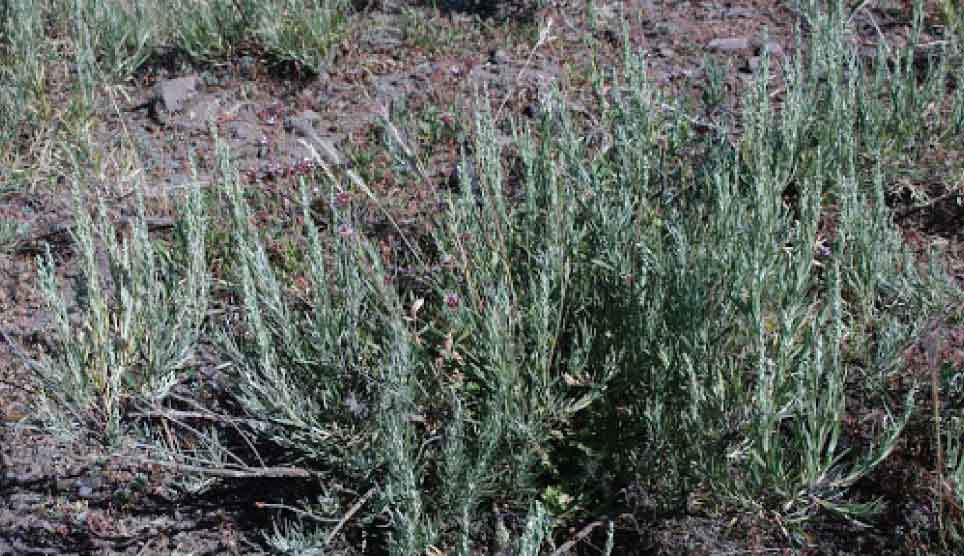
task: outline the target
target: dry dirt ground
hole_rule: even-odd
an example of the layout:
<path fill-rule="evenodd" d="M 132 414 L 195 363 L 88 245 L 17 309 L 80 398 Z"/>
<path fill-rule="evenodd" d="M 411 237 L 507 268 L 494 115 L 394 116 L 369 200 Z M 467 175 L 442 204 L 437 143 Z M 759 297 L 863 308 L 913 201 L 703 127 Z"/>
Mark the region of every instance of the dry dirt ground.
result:
<path fill-rule="evenodd" d="M 748 82 L 764 43 L 776 59 L 794 54 L 798 15 L 776 0 L 690 1 L 629 0 L 593 2 L 595 22 L 587 21 L 585 2 L 563 2 L 531 13 L 481 14 L 408 2 L 385 2 L 359 10 L 331 65 L 319 75 L 307 75 L 289 67 L 266 67 L 255 52 L 241 53 L 227 65 L 196 65 L 175 51 L 157 52 L 133 81 L 111 88 L 90 127 L 91 138 L 106 151 L 134 148 L 139 167 L 121 168 L 90 187 L 104 197 L 116 219 L 132 215 L 131 172 L 148 176 L 148 203 L 160 234 L 169 215 L 165 194 L 191 179 L 188 154 L 194 151 L 202 183 L 215 180 L 214 133 L 226 142 L 247 186 L 265 194 L 265 227 L 283 229 L 297 211 L 288 201 L 298 193 L 293 177 L 318 170 L 312 150 L 331 166 L 367 163 L 370 181 L 395 206 L 408 211 L 410 225 L 435 205 L 437 189 L 449 186 L 459 155 L 459 125 L 480 97 L 491 100 L 493 110 L 509 111 L 521 118 L 537 118 L 540 98 L 554 85 L 574 104 L 590 107 L 594 99 L 587 79 L 592 65 L 618 67 L 625 47 L 645 50 L 651 81 L 678 94 L 698 95 L 706 81 L 705 62 L 711 58 L 723 64 L 728 101 L 721 110 L 737 110 L 738 94 Z M 0 340 L 0 554 L 248 554 L 263 548 L 257 529 L 268 524 L 269 515 L 255 505 L 271 492 L 236 491 L 228 484 L 215 497 L 179 499 L 167 484 L 171 473 L 159 468 L 144 468 L 85 444 L 67 444 L 29 426 L 30 395 L 24 376 L 28 371 L 12 345 L 41 349 L 47 324 L 35 282 L 35 257 L 48 241 L 68 277 L 77 272 L 64 228 L 72 221 L 72 202 L 55 174 L 29 188 L 12 192 L 0 187 L 0 216 L 23 223 L 29 231 L 22 240 L 0 252 L 0 328 L 13 344 Z M 890 505 L 877 526 L 859 531 L 837 523 L 816 524 L 810 539 L 813 554 L 928 554 L 932 515 L 928 447 L 906 445 L 861 488 L 867 497 L 882 496 Z M 791 540 L 781 537 L 770 515 L 726 520 L 697 514 L 644 523 L 622 549 L 625 554 L 790 554 Z M 399 127 L 423 136 L 409 143 L 432 144 L 423 189 L 399 188 L 390 171 L 370 170 L 387 164 L 379 147 L 379 117 L 385 114 L 412 125 Z M 937 240 L 949 247 L 949 265 L 964 279 L 960 255 L 963 210 L 952 200 L 905 217 L 907 240 L 920 249 Z M 882 35 L 898 46 L 908 34 L 908 10 L 879 10 L 873 2 L 855 17 L 857 37 L 870 52 Z M 962 357 L 964 329 L 949 330 L 943 357 Z M 551 20 L 550 40 L 532 49 Z M 779 103 L 779 74 L 771 85 Z"/>

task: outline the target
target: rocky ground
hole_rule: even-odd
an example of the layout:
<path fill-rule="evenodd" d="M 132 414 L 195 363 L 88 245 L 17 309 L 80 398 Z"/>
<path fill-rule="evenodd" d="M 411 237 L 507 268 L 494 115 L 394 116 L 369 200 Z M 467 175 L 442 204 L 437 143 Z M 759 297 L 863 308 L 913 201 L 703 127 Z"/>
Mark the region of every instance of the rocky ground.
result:
<path fill-rule="evenodd" d="M 241 53 L 228 65 L 193 64 L 179 52 L 157 52 L 133 81 L 113 88 L 89 126 L 91 141 L 108 152 L 135 151 L 91 188 L 110 201 L 109 210 L 119 220 L 132 215 L 132 176 L 146 175 L 153 228 L 161 234 L 169 222 L 168 194 L 193 178 L 188 159 L 194 155 L 202 184 L 217 180 L 214 136 L 225 142 L 247 188 L 259 188 L 265 196 L 265 227 L 283 230 L 294 212 L 298 175 L 351 168 L 368 173 L 370 185 L 407 215 L 409 226 L 433 210 L 438 189 L 450 186 L 459 157 L 462 124 L 482 97 L 493 109 L 525 118 L 537 118 L 541 99 L 554 87 L 588 113 L 595 99 L 588 79 L 592 65 L 619 68 L 625 48 L 645 50 L 650 80 L 674 94 L 700 96 L 707 81 L 707 61 L 714 60 L 725 73 L 726 100 L 716 113 L 696 115 L 704 126 L 739 108 L 738 98 L 766 47 L 775 61 L 796 53 L 795 30 L 807 31 L 788 3 L 775 0 L 664 2 L 654 0 L 594 1 L 589 15 L 584 2 L 552 2 L 549 7 L 525 13 L 485 14 L 399 2 L 368 6 L 357 13 L 331 64 L 317 76 L 267 65 L 254 53 Z M 0 216 L 23 224 L 24 235 L 0 251 L 0 445 L 0 554 L 246 554 L 260 551 L 261 540 L 255 529 L 268 523 L 252 494 L 223 490 L 217 499 L 184 500 L 173 496 L 168 469 L 135 467 L 129 460 L 83 444 L 67 444 L 28 425 L 30 391 L 24 387 L 27 370 L 17 349 L 41 349 L 47 322 L 35 283 L 35 257 L 47 242 L 65 266 L 65 276 L 75 273 L 67 231 L 72 221 L 71 201 L 61 188 L 43 185 L 8 191 L 0 185 Z M 928 553 L 927 536 L 918 533 L 930 517 L 928 485 L 913 446 L 907 446 L 862 489 L 892 502 L 879 527 L 858 534 L 831 522 L 813 534 L 814 554 Z M 627 554 L 790 554 L 770 515 L 729 521 L 697 514 L 638 526 L 638 543 Z M 904 218 L 908 240 L 922 248 L 935 241 L 949 246 L 949 263 L 964 281 L 961 253 L 962 211 L 958 196 Z M 397 123 L 407 147 L 429 149 L 422 187 L 400 189 L 389 171 L 379 172 L 384 116 Z M 899 47 L 909 34 L 908 10 L 879 8 L 874 1 L 854 15 L 855 38 L 871 53 L 882 37 Z M 949 330 L 944 357 L 963 357 L 964 329 Z M 779 71 L 772 84 L 774 102 L 780 102 Z M 62 177 L 48 174 L 42 180 L 55 186 Z"/>

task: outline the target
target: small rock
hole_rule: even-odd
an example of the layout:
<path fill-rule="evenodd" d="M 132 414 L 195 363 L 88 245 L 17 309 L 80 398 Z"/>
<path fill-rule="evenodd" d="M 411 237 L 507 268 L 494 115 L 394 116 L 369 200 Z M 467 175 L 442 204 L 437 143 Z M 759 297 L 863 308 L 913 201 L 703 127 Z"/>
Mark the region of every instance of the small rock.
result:
<path fill-rule="evenodd" d="M 306 136 L 306 130 L 313 129 L 321 120 L 321 115 L 313 110 L 305 110 L 285 120 L 285 130 L 289 132 L 294 131 L 302 136 Z"/>
<path fill-rule="evenodd" d="M 404 38 L 404 34 L 401 29 L 390 27 L 376 27 L 371 29 L 362 37 L 362 43 L 376 50 L 388 51 L 396 49 L 402 45 Z"/>
<path fill-rule="evenodd" d="M 659 9 L 656 5 L 654 0 L 636 0 L 635 5 L 636 9 L 640 10 L 641 15 L 645 17 L 649 17 L 659 13 Z"/>
<path fill-rule="evenodd" d="M 151 97 L 144 103 L 134 108 L 134 110 L 147 108 L 150 119 L 160 126 L 166 125 L 169 115 L 182 110 L 189 101 L 198 94 L 203 85 L 201 80 L 196 74 L 191 76 L 161 81 L 153 88 Z"/>
<path fill-rule="evenodd" d="M 157 108 L 162 108 L 170 113 L 182 110 L 187 102 L 198 93 L 202 85 L 200 78 L 196 75 L 163 81 L 155 86 L 155 102 L 163 105 Z"/>
<path fill-rule="evenodd" d="M 436 69 L 435 64 L 428 62 L 423 62 L 416 66 L 414 70 L 414 74 L 421 77 L 430 76 L 433 74 Z"/>
<path fill-rule="evenodd" d="M 217 118 L 221 110 L 221 104 L 217 98 L 212 96 L 199 96 L 198 99 L 183 110 L 184 117 L 178 118 L 175 124 L 176 129 L 187 132 L 205 130 L 208 126 L 210 122 Z"/>
<path fill-rule="evenodd" d="M 675 33 L 678 29 L 678 26 L 672 23 L 668 22 L 659 22 L 654 25 L 653 30 L 655 34 L 660 35 L 667 35 Z"/>
<path fill-rule="evenodd" d="M 224 136 L 237 143 L 252 145 L 257 144 L 263 135 L 263 132 L 259 126 L 249 121 L 237 120 L 237 121 L 228 121 L 224 127 Z"/>
<path fill-rule="evenodd" d="M 762 57 L 758 56 L 754 56 L 748 58 L 746 63 L 742 70 L 749 73 L 752 73 L 758 70 L 762 62 Z"/>
<path fill-rule="evenodd" d="M 731 8 L 725 8 L 721 13 L 722 18 L 749 18 L 756 14 L 754 10 L 748 8 L 735 7 Z"/>
<path fill-rule="evenodd" d="M 257 63 L 255 58 L 249 55 L 245 55 L 240 58 L 238 62 L 238 71 L 241 76 L 246 79 L 255 79 L 257 72 Z"/>
<path fill-rule="evenodd" d="M 194 179 L 191 175 L 175 172 L 168 175 L 163 178 L 168 187 L 164 189 L 177 189 L 189 187 L 194 183 Z M 156 198 L 162 198 L 162 197 L 155 195 Z"/>
<path fill-rule="evenodd" d="M 600 2 L 593 8 L 596 18 L 607 21 L 616 19 L 618 16 L 613 5 Z"/>
<path fill-rule="evenodd" d="M 764 55 L 764 51 L 768 51 L 771 58 L 778 60 L 783 58 L 785 54 L 783 47 L 777 41 L 768 41 L 761 44 L 757 44 L 754 49 L 755 55 L 761 57 Z"/>
<path fill-rule="evenodd" d="M 489 54 L 489 64 L 502 65 L 509 63 L 510 59 L 507 53 L 502 49 L 493 49 Z"/>
<path fill-rule="evenodd" d="M 350 392 L 346 397 L 345 402 L 349 410 L 355 418 L 363 419 L 367 417 L 368 413 L 368 405 L 362 401 L 359 401 L 357 397 L 352 393 Z"/>
<path fill-rule="evenodd" d="M 734 53 L 750 49 L 750 42 L 745 38 L 740 38 L 735 37 L 731 38 L 720 38 L 711 40 L 707 45 L 706 49 L 713 52 L 730 53 Z"/>

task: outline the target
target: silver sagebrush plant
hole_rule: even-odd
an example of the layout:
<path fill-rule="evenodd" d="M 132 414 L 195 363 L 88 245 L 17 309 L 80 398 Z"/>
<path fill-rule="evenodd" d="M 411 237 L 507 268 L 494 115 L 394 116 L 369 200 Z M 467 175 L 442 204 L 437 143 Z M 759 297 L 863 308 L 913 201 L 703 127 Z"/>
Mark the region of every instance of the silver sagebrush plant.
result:
<path fill-rule="evenodd" d="M 778 514 L 787 534 L 827 510 L 865 523 L 879 507 L 855 499 L 851 487 L 890 455 L 914 406 L 887 390 L 904 350 L 934 311 L 959 298 L 937 264 L 919 265 L 903 246 L 886 200 L 897 171 L 891 160 L 914 160 L 914 146 L 961 124 L 928 117 L 927 106 L 945 101 L 946 64 L 918 83 L 910 53 L 880 52 L 875 68 L 865 66 L 848 39 L 849 14 L 836 1 L 829 11 L 811 1 L 804 7 L 812 33 L 808 56 L 784 61 L 785 90 L 777 107 L 765 56 L 738 118 L 724 125 L 703 121 L 664 96 L 647 80 L 644 55 L 628 52 L 621 73 L 592 76 L 601 102 L 590 129 L 559 93 L 545 97 L 539 122 L 527 125 L 479 109 L 460 175 L 468 182 L 450 196 L 429 237 L 411 238 L 392 220 L 412 260 L 429 257 L 415 246 L 429 244 L 438 264 L 426 292 L 395 283 L 371 232 L 337 193 L 350 186 L 378 201 L 357 173 L 343 183 L 321 182 L 322 199 L 302 197 L 304 225 L 298 244 L 308 292 L 292 292 L 287 269 L 273 263 L 235 170 L 222 147 L 223 200 L 231 217 L 227 285 L 239 306 L 217 331 L 221 356 L 230 363 L 229 395 L 244 414 L 219 421 L 244 432 L 246 455 L 215 427 L 195 432 L 203 449 L 166 446 L 170 455 L 215 472 L 236 467 L 296 466 L 323 485 L 326 494 L 288 510 L 317 524 L 320 535 L 306 523 L 279 524 L 270 540 L 278 548 L 335 552 L 346 514 L 375 533 L 392 554 L 471 553 L 481 546 L 535 555 L 552 540 L 551 531 L 619 499 L 619 492 L 641 491 L 658 511 L 729 515 L 739 512 Z M 202 205 L 195 199 L 185 221 L 188 240 L 180 265 L 161 262 L 139 219 L 131 239 L 118 244 L 103 215 L 78 214 L 77 234 L 84 285 L 78 326 L 73 326 L 49 256 L 40 276 L 57 328 L 57 347 L 41 373 L 52 399 L 86 416 L 92 407 L 115 430 L 132 395 L 162 397 L 196 334 L 204 310 L 184 296 L 205 290 Z M 250 2 L 205 2 L 207 10 L 181 38 L 201 52 L 212 52 L 258 19 Z M 883 416 L 878 434 L 857 444 L 844 427 L 853 397 Z M 960 478 L 960 445 L 948 438 L 947 476 Z M 308 208 L 328 204 L 323 217 Z M 500 135 L 512 130 L 511 150 Z M 599 144 L 582 139 L 593 130 Z"/>

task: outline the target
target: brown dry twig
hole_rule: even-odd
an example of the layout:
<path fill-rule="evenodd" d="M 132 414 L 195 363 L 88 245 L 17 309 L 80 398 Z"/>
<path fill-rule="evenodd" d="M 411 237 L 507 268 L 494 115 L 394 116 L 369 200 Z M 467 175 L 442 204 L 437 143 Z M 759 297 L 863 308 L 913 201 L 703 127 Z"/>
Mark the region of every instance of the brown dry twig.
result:
<path fill-rule="evenodd" d="M 308 518 L 319 523 L 326 524 L 335 522 L 338 520 L 320 517 L 311 512 L 285 504 L 263 502 L 259 501 L 254 503 L 256 508 L 263 509 L 277 509 L 292 512 L 300 516 Z"/>
<path fill-rule="evenodd" d="M 20 345 L 16 343 L 9 337 L 5 331 L 0 330 L 0 335 L 13 351 L 16 357 L 20 359 L 32 372 L 42 382 L 43 390 L 42 394 L 62 408 L 79 422 L 85 422 L 88 420 L 69 403 L 51 381 L 48 377 L 45 376 L 39 363 L 33 358 L 23 351 Z"/>
<path fill-rule="evenodd" d="M 894 218 L 898 222 L 923 210 L 932 207 L 941 202 L 956 196 L 960 197 L 964 197 L 964 192 L 955 189 L 929 200 L 928 202 L 910 207 L 896 214 Z"/>
<path fill-rule="evenodd" d="M 65 244 L 69 242 L 76 226 L 72 224 L 62 224 L 52 226 L 45 231 L 19 241 L 16 250 L 17 254 L 42 254 L 44 250 L 44 245 L 50 243 L 58 243 Z M 145 223 L 149 232 L 170 229 L 175 226 L 175 220 L 171 218 L 146 218 Z M 136 220 L 127 218 L 123 218 L 118 221 L 116 229 L 134 225 Z"/>
<path fill-rule="evenodd" d="M 325 542 L 326 546 L 331 544 L 336 536 L 344 526 L 365 504 L 374 494 L 376 491 L 375 487 L 372 487 L 353 505 L 339 521 L 331 532 L 327 536 Z"/>
<path fill-rule="evenodd" d="M 605 523 L 603 520 L 598 520 L 588 524 L 584 527 L 571 538 L 554 551 L 551 556 L 562 556 L 570 551 L 575 545 L 583 540 L 597 528 Z"/>
<path fill-rule="evenodd" d="M 514 86 L 508 90 L 500 104 L 494 115 L 494 121 L 498 121 L 504 108 L 514 91 L 520 86 L 522 77 L 529 67 L 537 50 L 549 42 L 556 38 L 550 34 L 553 26 L 553 19 L 549 18 L 544 26 L 541 30 L 537 41 L 530 51 L 523 66 L 519 70 L 515 79 Z"/>
<path fill-rule="evenodd" d="M 196 473 L 202 475 L 224 478 L 237 479 L 262 478 L 316 478 L 319 474 L 307 469 L 296 467 L 240 467 L 235 468 L 223 467 L 207 467 L 143 458 L 137 458 L 138 462 L 145 465 L 153 465 L 166 468 L 185 473 Z"/>
<path fill-rule="evenodd" d="M 924 352 L 931 375 L 934 437 L 936 448 L 936 487 L 938 509 L 937 516 L 938 529 L 943 536 L 944 531 L 943 518 L 943 497 L 940 489 L 944 483 L 944 455 L 941 434 L 942 425 L 941 420 L 940 386 L 939 377 L 939 358 L 942 348 L 943 332 L 940 327 L 944 316 L 932 318 L 927 327 L 928 333 L 921 341 L 921 346 Z"/>
<path fill-rule="evenodd" d="M 285 504 L 262 502 L 255 502 L 256 507 L 260 508 L 279 509 L 289 511 L 323 524 L 335 523 L 334 527 L 327 535 L 325 541 L 326 546 L 330 545 L 338 534 L 352 517 L 359 511 L 376 492 L 376 488 L 372 487 L 363 495 L 359 499 L 341 518 L 337 520 L 325 518 L 318 516 L 313 513 Z"/>

